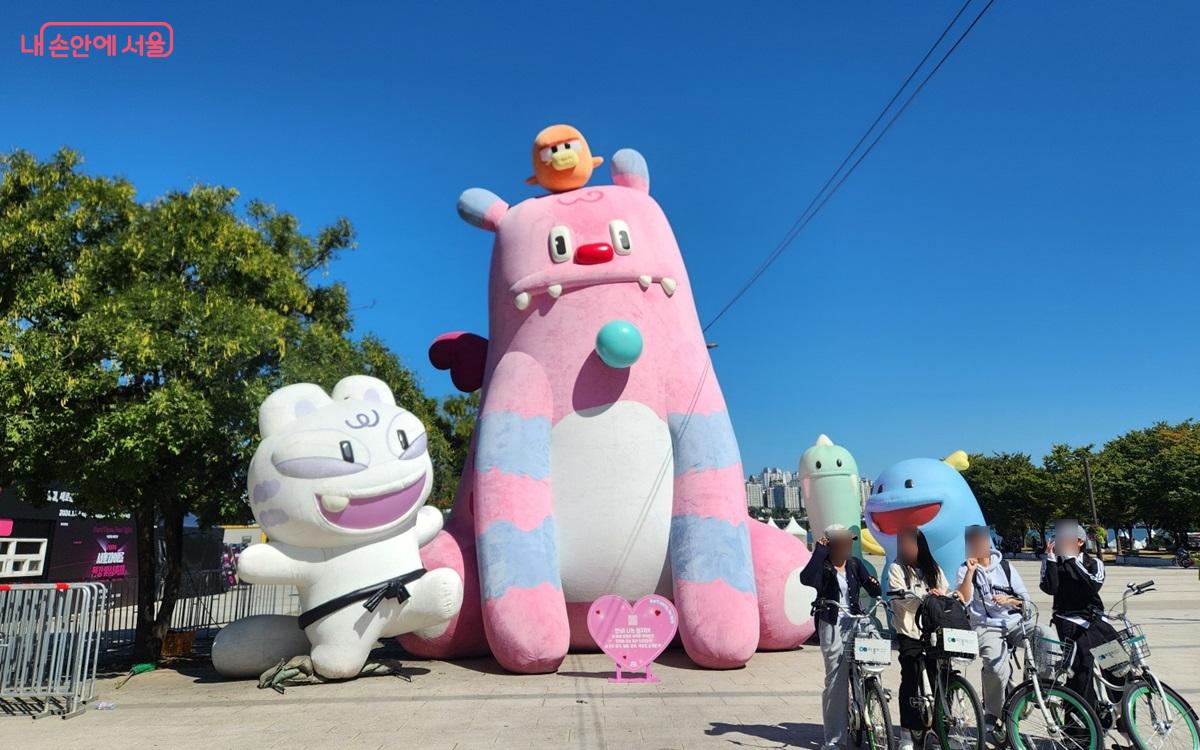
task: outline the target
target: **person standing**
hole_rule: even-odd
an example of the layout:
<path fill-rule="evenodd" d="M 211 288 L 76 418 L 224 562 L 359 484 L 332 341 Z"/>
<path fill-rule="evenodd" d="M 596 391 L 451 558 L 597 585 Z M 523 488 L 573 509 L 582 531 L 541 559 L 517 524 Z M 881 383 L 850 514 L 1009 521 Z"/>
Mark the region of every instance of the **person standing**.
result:
<path fill-rule="evenodd" d="M 923 731 L 925 727 L 921 711 L 913 702 L 918 697 L 922 667 L 934 674 L 935 662 L 925 656 L 925 648 L 916 619 L 921 602 L 928 594 L 946 596 L 950 586 L 945 575 L 934 559 L 924 535 L 920 529 L 901 530 L 897 536 L 897 560 L 887 568 L 888 592 L 891 603 L 901 677 L 899 693 L 900 733 L 900 750 L 913 750 L 912 731 Z"/>
<path fill-rule="evenodd" d="M 987 526 L 973 525 L 965 530 L 967 558 L 956 573 L 956 589 L 961 599 L 966 603 L 971 624 L 978 637 L 985 719 L 989 732 L 993 732 L 998 725 L 1012 674 L 1010 655 L 1021 639 L 1022 605 L 1029 597 L 1028 590 L 1020 576 L 993 546 Z"/>
<path fill-rule="evenodd" d="M 824 530 L 823 536 L 817 541 L 810 560 L 800 574 L 800 581 L 818 592 L 812 611 L 817 620 L 819 641 L 825 668 L 825 679 L 822 704 L 825 733 L 825 748 L 845 748 L 848 716 L 848 694 L 849 654 L 844 648 L 845 640 L 855 624 L 834 602 L 856 614 L 863 613 L 859 604 L 860 590 L 865 590 L 872 598 L 881 596 L 880 582 L 871 575 L 861 560 L 852 556 L 853 543 L 858 537 L 844 525 L 832 524 Z"/>

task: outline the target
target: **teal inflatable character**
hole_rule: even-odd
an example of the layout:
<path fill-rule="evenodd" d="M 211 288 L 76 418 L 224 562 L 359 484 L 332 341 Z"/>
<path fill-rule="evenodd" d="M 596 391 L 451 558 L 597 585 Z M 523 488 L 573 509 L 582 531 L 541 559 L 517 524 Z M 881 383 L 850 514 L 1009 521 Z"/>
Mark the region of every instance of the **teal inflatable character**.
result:
<path fill-rule="evenodd" d="M 861 525 L 861 508 L 860 479 L 856 461 L 847 449 L 833 443 L 829 437 L 821 433 L 812 446 L 805 450 L 800 459 L 799 472 L 801 494 L 808 517 L 812 541 L 821 536 L 824 529 L 833 524 L 840 524 L 855 531 L 856 535 Z M 861 556 L 860 544 L 856 542 L 856 556 Z"/>
<path fill-rule="evenodd" d="M 861 536 L 862 512 L 861 482 L 856 461 L 847 449 L 834 443 L 827 435 L 821 433 L 812 446 L 805 450 L 800 459 L 799 468 L 801 495 L 808 516 L 811 542 L 815 542 L 829 525 L 839 524 L 851 529 L 855 535 L 853 555 L 863 560 L 871 575 L 878 577 L 878 572 L 863 556 Z M 864 590 L 863 596 L 869 599 Z"/>
<path fill-rule="evenodd" d="M 901 529 L 915 527 L 921 529 L 937 562 L 950 580 L 965 559 L 964 529 L 970 525 L 984 525 L 983 515 L 969 486 L 959 473 L 969 466 L 966 452 L 958 451 L 943 460 L 921 458 L 904 460 L 886 469 L 875 482 L 865 507 L 866 522 L 872 533 L 884 548 L 888 564 L 896 557 L 896 535 Z"/>

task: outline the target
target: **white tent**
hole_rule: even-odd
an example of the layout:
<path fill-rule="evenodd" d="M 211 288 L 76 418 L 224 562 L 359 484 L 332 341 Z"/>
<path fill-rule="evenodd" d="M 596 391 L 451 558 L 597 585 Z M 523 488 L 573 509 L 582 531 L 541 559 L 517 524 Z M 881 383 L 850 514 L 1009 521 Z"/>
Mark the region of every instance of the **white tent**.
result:
<path fill-rule="evenodd" d="M 803 539 L 807 539 L 807 530 L 802 527 L 793 516 L 784 528 L 784 531 L 796 537 Z"/>

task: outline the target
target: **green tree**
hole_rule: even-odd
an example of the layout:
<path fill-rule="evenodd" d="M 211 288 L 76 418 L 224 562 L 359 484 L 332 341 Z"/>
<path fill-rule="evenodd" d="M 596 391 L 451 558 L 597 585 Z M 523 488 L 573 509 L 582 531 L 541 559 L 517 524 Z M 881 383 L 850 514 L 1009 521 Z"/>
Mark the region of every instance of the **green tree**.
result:
<path fill-rule="evenodd" d="M 312 275 L 353 245 L 353 229 L 344 218 L 312 236 L 301 233 L 297 218 L 255 201 L 239 213 L 234 189 L 200 186 L 140 204 L 128 181 L 82 174 L 78 155 L 65 149 L 42 163 L 20 150 L 0 159 L 0 406 L 5 420 L 0 448 L 0 485 L 12 485 L 29 500 L 44 498 L 46 488 L 57 482 L 70 488 L 81 511 L 132 515 L 138 530 L 139 597 L 135 657 L 157 659 L 180 589 L 183 518 L 193 512 L 204 523 L 247 516 L 244 473 L 257 438 L 256 411 L 265 396 L 285 383 L 305 380 L 329 386 L 343 375 L 362 371 L 382 377 L 395 389 L 399 401 L 426 421 L 442 493 L 453 487 L 455 464 L 436 401 L 422 394 L 411 373 L 378 340 L 368 337 L 352 344 L 348 296 L 340 284 L 314 285 Z M 166 552 L 161 571 L 156 557 L 155 528 L 160 524 Z M 155 586 L 162 581 L 161 604 L 155 612 Z"/>
<path fill-rule="evenodd" d="M 480 392 L 476 391 L 469 394 L 447 396 L 442 402 L 437 419 L 441 432 L 446 435 L 451 461 L 448 465 L 451 469 L 451 473 L 441 485 L 441 489 L 437 493 L 435 503 L 442 507 L 449 507 L 453 501 L 459 475 L 470 448 L 480 405 Z"/>
<path fill-rule="evenodd" d="M 1148 428 L 1128 432 L 1106 443 L 1100 455 L 1097 483 L 1106 508 L 1111 507 L 1114 519 L 1107 519 L 1118 528 L 1132 530 L 1137 523 L 1149 530 L 1159 528 L 1171 531 L 1177 537 L 1200 524 L 1200 426 L 1189 420 L 1176 425 L 1158 423 Z"/>
<path fill-rule="evenodd" d="M 1046 488 L 1042 470 L 1033 465 L 1029 455 L 1022 453 L 998 453 L 991 456 L 977 454 L 969 457 L 970 464 L 964 475 L 977 499 L 986 519 L 1005 537 L 1023 539 L 1026 528 L 1031 525 L 1043 527 L 1042 508 Z"/>
<path fill-rule="evenodd" d="M 1052 511 L 1050 519 L 1057 517 L 1072 517 L 1087 525 L 1091 524 L 1093 516 L 1088 492 L 1084 466 L 1085 458 L 1093 463 L 1097 462 L 1097 456 L 1093 451 L 1093 446 L 1073 447 L 1066 444 L 1053 444 L 1049 454 L 1043 457 L 1043 464 L 1046 474 L 1048 501 Z"/>

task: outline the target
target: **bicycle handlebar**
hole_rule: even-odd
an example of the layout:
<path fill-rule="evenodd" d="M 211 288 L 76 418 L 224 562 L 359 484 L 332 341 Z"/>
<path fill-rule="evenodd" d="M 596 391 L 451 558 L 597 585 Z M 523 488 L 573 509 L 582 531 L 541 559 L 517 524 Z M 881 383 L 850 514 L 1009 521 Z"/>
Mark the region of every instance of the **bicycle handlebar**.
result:
<path fill-rule="evenodd" d="M 816 607 L 831 606 L 840 610 L 847 616 L 856 619 L 869 619 L 872 615 L 874 611 L 884 604 L 882 599 L 876 599 L 869 609 L 862 613 L 854 613 L 849 606 L 842 604 L 839 600 L 819 599 L 814 603 Z"/>

